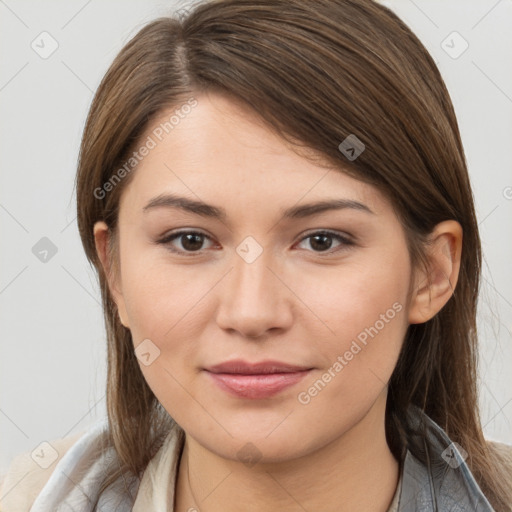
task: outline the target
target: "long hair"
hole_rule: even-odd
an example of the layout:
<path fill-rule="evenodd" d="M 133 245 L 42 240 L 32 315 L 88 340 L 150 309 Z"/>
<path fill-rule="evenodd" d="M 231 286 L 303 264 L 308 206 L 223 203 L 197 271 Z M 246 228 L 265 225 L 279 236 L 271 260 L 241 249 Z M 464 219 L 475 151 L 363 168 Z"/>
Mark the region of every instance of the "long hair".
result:
<path fill-rule="evenodd" d="M 77 176 L 78 226 L 87 257 L 99 274 L 108 342 L 107 406 L 110 429 L 109 439 L 119 455 L 120 465 L 105 481 L 102 490 L 122 474 L 140 476 L 173 423 L 143 378 L 134 352 L 130 331 L 122 326 L 95 248 L 92 225 L 98 220 L 106 221 L 114 242 L 111 247 L 113 258 L 120 195 L 135 171 L 124 173 L 122 180 L 112 181 L 157 116 L 166 108 L 179 108 L 204 91 L 220 91 L 252 108 L 275 133 L 299 147 L 309 149 L 347 174 L 377 187 L 390 200 L 405 231 L 413 268 L 426 267 L 425 241 L 437 223 L 452 218 L 461 224 L 464 236 L 459 277 L 453 296 L 435 317 L 425 323 L 410 325 L 395 369 L 390 380 L 386 412 L 386 437 L 393 454 L 401 461 L 407 448 L 421 460 L 421 451 L 407 441 L 406 411 L 411 403 L 419 407 L 468 452 L 467 463 L 495 510 L 504 510 L 512 500 L 512 490 L 497 455 L 483 437 L 477 398 L 477 344 L 476 313 L 481 266 L 481 247 L 472 191 L 457 121 L 447 88 L 431 56 L 411 30 L 390 10 L 370 0 L 212 0 L 196 5 L 184 18 L 162 17 L 146 25 L 124 46 L 105 75 L 92 102 L 81 143 Z M 337 146 L 349 135 L 354 135 L 366 145 L 357 159 L 349 161 Z"/>

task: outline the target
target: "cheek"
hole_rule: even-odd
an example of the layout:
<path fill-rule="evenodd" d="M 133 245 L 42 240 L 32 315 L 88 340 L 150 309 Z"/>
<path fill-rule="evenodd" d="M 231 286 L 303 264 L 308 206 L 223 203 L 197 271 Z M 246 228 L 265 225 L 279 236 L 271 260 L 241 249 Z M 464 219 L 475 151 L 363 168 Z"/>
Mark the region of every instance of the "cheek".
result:
<path fill-rule="evenodd" d="M 153 355 L 149 365 L 145 365 L 143 359 L 139 358 L 141 370 L 148 384 L 161 403 L 171 412 L 175 420 L 180 421 L 191 407 L 191 395 L 196 377 L 193 367 L 197 357 L 198 344 L 204 325 L 205 315 L 204 311 L 205 299 L 217 280 L 210 272 L 204 272 L 204 278 L 200 277 L 193 265 L 173 266 L 160 257 L 156 258 L 150 253 L 139 257 L 127 258 L 123 268 L 123 292 L 135 349 L 150 340 L 149 352 Z"/>
<path fill-rule="evenodd" d="M 197 268 L 192 265 L 171 265 L 164 252 L 151 247 L 134 250 L 122 260 L 122 281 L 123 295 L 130 323 L 130 327 L 135 343 L 139 337 L 161 339 L 168 336 L 172 337 L 173 329 L 181 329 L 185 323 L 188 327 L 194 324 L 190 321 L 194 316 L 194 310 L 200 307 L 201 298 L 211 288 L 213 279 L 208 279 L 208 274 L 204 278 L 198 278 Z"/>
<path fill-rule="evenodd" d="M 397 310 L 405 310 L 409 284 L 409 262 L 406 248 L 393 250 L 382 250 L 374 250 L 360 253 L 332 267 L 311 266 L 307 271 L 294 273 L 302 277 L 295 278 L 293 290 L 331 331 L 331 336 L 327 338 L 333 341 L 335 345 L 339 341 L 351 339 L 377 322 L 377 327 L 381 332 L 384 320 L 387 332 L 389 323 L 402 324 L 403 315 L 399 315 L 400 321 L 395 321 Z"/>
<path fill-rule="evenodd" d="M 302 293 L 306 293 L 306 289 L 315 290 L 307 295 L 309 305 L 333 331 L 317 339 L 318 352 L 322 354 L 323 366 L 310 381 L 305 383 L 297 400 L 303 404 L 314 404 L 310 409 L 322 408 L 325 414 L 338 414 L 339 408 L 329 409 L 328 404 L 335 404 L 353 411 L 362 410 L 374 400 L 385 387 L 395 367 L 408 325 L 406 310 L 409 269 L 408 255 L 405 249 L 401 252 L 380 253 L 378 258 L 363 259 L 356 265 L 352 265 L 350 269 L 341 267 L 327 280 L 321 280 L 318 276 L 308 276 L 317 283 L 316 289 L 305 283 Z"/>
<path fill-rule="evenodd" d="M 126 259 L 123 269 L 123 292 L 134 345 L 136 353 L 143 350 L 143 340 L 150 340 L 150 346 L 158 356 L 147 367 L 139 357 L 141 369 L 148 384 L 160 401 L 169 407 L 176 419 L 181 418 L 180 412 L 188 410 L 191 398 L 189 391 L 194 390 L 197 376 L 197 366 L 200 340 L 204 339 L 204 331 L 212 316 L 210 293 L 223 273 L 206 267 L 200 270 L 194 264 L 172 265 L 164 254 L 156 255 L 148 251 Z M 140 343 L 142 349 L 137 349 Z"/>

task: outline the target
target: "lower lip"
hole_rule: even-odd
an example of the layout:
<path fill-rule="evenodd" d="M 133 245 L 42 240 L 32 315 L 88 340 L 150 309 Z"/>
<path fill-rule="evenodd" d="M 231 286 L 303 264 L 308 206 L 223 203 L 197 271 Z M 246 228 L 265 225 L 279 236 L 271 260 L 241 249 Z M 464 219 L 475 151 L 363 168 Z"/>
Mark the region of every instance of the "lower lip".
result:
<path fill-rule="evenodd" d="M 207 372 L 219 387 L 225 391 L 235 396 L 250 399 L 261 399 L 273 396 L 285 389 L 296 384 L 309 374 L 310 370 L 285 373 L 259 374 L 250 375 L 238 374 L 217 373 Z"/>

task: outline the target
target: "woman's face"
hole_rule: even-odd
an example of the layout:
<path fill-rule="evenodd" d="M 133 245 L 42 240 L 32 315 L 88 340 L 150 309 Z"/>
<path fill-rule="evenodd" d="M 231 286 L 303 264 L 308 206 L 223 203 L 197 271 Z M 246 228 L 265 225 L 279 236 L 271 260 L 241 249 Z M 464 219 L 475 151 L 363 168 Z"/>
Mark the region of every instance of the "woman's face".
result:
<path fill-rule="evenodd" d="M 388 201 L 376 188 L 349 177 L 339 170 L 318 166 L 293 152 L 285 143 L 238 105 L 220 95 L 201 95 L 193 108 L 166 132 L 161 127 L 175 111 L 165 112 L 151 127 L 140 144 L 149 146 L 121 197 L 119 218 L 119 275 L 112 288 L 122 321 L 131 330 L 142 373 L 161 404 L 193 439 L 212 452 L 233 460 L 242 457 L 249 441 L 262 462 L 288 460 L 314 452 L 353 430 L 375 407 L 383 413 L 388 381 L 394 368 L 408 324 L 408 298 L 411 270 L 404 232 Z M 267 366 L 272 375 L 261 376 L 262 368 L 251 368 L 259 375 L 247 376 L 247 367 L 215 370 L 214 365 L 241 361 L 249 364 L 272 361 L 300 369 Z M 310 205 L 337 200 L 342 207 L 326 209 Z"/>

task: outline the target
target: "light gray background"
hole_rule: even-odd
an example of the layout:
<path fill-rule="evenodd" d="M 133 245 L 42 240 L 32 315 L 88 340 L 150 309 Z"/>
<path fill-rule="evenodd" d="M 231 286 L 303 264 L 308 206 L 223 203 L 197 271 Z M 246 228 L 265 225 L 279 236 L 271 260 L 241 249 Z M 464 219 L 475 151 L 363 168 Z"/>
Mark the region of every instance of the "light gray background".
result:
<path fill-rule="evenodd" d="M 97 281 L 86 261 L 77 232 L 73 187 L 78 147 L 88 107 L 103 74 L 121 47 L 147 22 L 182 6 L 182 2 L 147 0 L 76 0 L 70 1 L 0 0 L 0 167 L 0 320 L 1 346 L 0 369 L 0 473 L 4 473 L 13 455 L 36 448 L 43 441 L 78 433 L 105 414 L 105 339 Z M 485 437 L 512 443 L 512 274 L 510 267 L 512 256 L 512 0 L 391 0 L 383 3 L 393 8 L 420 38 L 436 60 L 448 87 L 458 116 L 472 180 L 485 256 L 479 317 L 481 347 L 480 386 Z M 457 58 L 448 55 L 440 44 L 455 30 L 469 43 L 468 49 Z M 45 60 L 30 47 L 45 30 L 59 43 L 56 51 Z M 39 261 L 31 249 L 42 237 L 48 237 L 59 251 L 46 262 Z M 461 48 L 462 40 L 450 38 L 446 42 L 454 52 Z"/>

